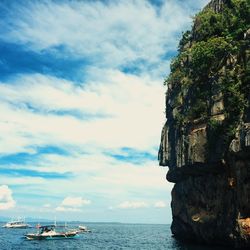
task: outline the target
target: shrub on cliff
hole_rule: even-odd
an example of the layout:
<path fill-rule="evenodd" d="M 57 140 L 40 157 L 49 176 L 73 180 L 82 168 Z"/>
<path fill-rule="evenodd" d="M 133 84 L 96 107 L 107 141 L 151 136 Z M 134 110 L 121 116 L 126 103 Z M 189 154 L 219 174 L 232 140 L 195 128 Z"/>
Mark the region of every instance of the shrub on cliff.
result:
<path fill-rule="evenodd" d="M 193 31 L 194 33 L 194 39 L 197 41 L 204 41 L 213 36 L 221 36 L 225 28 L 223 25 L 224 25 L 223 18 L 221 14 L 216 13 L 210 9 L 206 10 L 205 10 L 197 15 L 195 18 L 195 22 Z"/>
<path fill-rule="evenodd" d="M 223 63 L 223 59 L 226 59 L 230 53 L 232 53 L 233 49 L 232 45 L 226 41 L 226 39 L 222 37 L 213 37 L 205 41 L 203 41 L 195 43 L 190 50 L 191 62 L 189 66 L 190 69 L 193 77 L 198 77 L 200 78 L 209 77 L 210 74 L 218 70 L 221 66 Z"/>
<path fill-rule="evenodd" d="M 169 99 L 171 99 L 171 107 L 169 107 L 169 114 L 174 108 L 174 114 L 173 119 L 177 127 L 182 128 L 191 123 L 199 121 L 207 122 L 214 114 L 214 110 L 213 106 L 215 102 L 213 98 L 217 95 L 222 95 L 223 115 L 224 115 L 223 122 L 216 126 L 213 124 L 208 125 L 211 142 L 208 139 L 208 144 L 213 144 L 213 138 L 216 139 L 223 134 L 222 142 L 228 144 L 234 135 L 239 122 L 242 118 L 246 108 L 250 109 L 249 105 L 250 101 L 250 84 L 249 41 L 244 34 L 250 27 L 250 0 L 229 0 L 224 3 L 221 11 L 217 12 L 211 8 L 206 8 L 196 16 L 192 30 L 184 33 L 178 47 L 179 53 L 174 59 L 171 64 L 171 72 L 164 82 L 169 88 Z"/>

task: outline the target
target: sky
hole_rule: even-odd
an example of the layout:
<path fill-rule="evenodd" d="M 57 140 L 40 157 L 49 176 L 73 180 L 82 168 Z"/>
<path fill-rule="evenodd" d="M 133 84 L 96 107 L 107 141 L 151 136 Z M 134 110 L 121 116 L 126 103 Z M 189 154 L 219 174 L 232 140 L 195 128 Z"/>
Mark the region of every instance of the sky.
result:
<path fill-rule="evenodd" d="M 163 86 L 164 79 L 169 73 L 170 60 L 177 54 L 178 42 L 183 32 L 191 27 L 192 17 L 207 4 L 208 0 L 126 0 L 91 0 L 70 0 L 12 1 L 2 0 L 0 4 L 0 133 L 0 217 L 26 217 L 65 220 L 77 220 L 93 222 L 154 223 L 171 223 L 170 205 L 172 184 L 166 181 L 167 168 L 159 167 L 157 157 L 160 141 L 161 129 L 165 122 L 165 103 L 164 96 L 167 88 Z"/>

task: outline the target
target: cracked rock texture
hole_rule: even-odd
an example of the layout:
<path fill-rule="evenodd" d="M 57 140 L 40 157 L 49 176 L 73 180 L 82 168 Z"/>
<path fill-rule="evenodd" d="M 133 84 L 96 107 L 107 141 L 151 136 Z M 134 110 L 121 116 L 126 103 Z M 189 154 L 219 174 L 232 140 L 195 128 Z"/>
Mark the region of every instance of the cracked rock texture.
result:
<path fill-rule="evenodd" d="M 250 34 L 249 23 L 250 13 L 249 0 L 212 0 L 195 18 L 192 30 L 184 34 L 179 46 L 179 54 L 172 63 L 171 72 L 166 82 L 167 87 L 166 98 L 166 123 L 162 130 L 161 142 L 159 150 L 159 165 L 168 167 L 167 180 L 175 183 L 172 193 L 172 200 L 171 204 L 173 220 L 171 227 L 172 232 L 175 237 L 182 240 L 217 245 L 226 245 L 236 247 L 250 247 L 250 104 L 249 61 L 250 55 L 249 44 Z"/>

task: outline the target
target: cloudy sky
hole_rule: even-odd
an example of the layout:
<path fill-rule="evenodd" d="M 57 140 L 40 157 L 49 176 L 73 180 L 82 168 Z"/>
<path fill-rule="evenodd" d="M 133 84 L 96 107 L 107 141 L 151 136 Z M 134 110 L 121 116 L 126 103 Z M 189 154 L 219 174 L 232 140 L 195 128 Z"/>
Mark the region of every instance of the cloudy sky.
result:
<path fill-rule="evenodd" d="M 167 169 L 158 166 L 157 155 L 161 130 L 164 123 L 164 91 L 163 80 L 169 72 L 170 61 L 176 54 L 176 49 L 182 32 L 190 28 L 193 17 L 209 0 L 126 0 L 38 1 L 6 1 L 0 1 L 0 114 L 0 214 L 7 217 L 20 216 L 51 219 L 55 216 L 60 220 L 107 221 L 153 223 L 171 223 L 170 200 L 171 184 L 166 182 L 165 177 Z"/>

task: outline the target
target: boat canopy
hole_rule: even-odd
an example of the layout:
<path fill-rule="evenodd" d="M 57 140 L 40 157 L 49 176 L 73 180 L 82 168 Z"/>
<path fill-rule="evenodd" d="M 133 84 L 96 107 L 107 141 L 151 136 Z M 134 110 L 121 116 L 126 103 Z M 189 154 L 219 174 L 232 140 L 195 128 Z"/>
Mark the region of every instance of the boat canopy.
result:
<path fill-rule="evenodd" d="M 37 227 L 42 228 L 55 227 L 57 226 L 54 225 L 48 225 L 40 226 L 40 225 Z"/>

